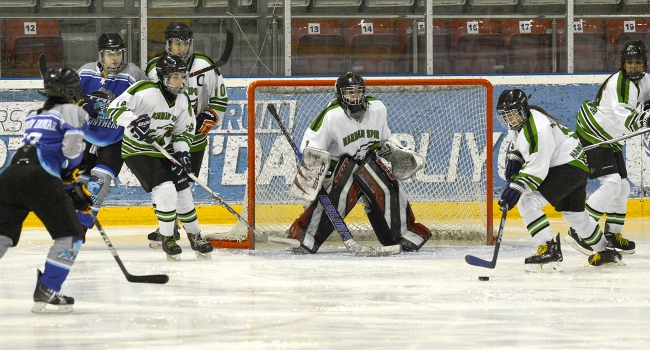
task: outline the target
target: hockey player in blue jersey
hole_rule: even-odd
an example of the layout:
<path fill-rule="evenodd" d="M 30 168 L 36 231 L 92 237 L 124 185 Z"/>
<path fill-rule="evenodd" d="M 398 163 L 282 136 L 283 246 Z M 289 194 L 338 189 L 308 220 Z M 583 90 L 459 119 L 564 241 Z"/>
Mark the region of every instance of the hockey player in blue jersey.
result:
<path fill-rule="evenodd" d="M 104 33 L 98 38 L 97 47 L 100 58 L 95 62 L 84 64 L 78 71 L 84 98 L 79 104 L 90 114 L 89 129 L 85 136 L 87 142 L 83 160 L 90 171 L 83 178 L 93 196 L 92 210 L 94 214 L 98 213 L 104 199 L 108 196 L 111 183 L 118 175 L 123 165 L 123 160 L 121 156 L 121 148 L 124 128 L 115 124 L 107 114 L 107 107 L 114 97 L 121 94 L 134 83 L 138 81 L 148 79 L 144 72 L 134 64 L 126 62 L 126 45 L 117 33 Z M 78 213 L 84 228 L 90 228 L 94 225 L 92 218 L 89 214 Z"/>
<path fill-rule="evenodd" d="M 43 274 L 39 269 L 36 287 L 33 298 L 35 303 L 32 311 L 36 313 L 63 313 L 73 311 L 74 299 L 59 293 L 72 267 L 82 243 L 82 228 L 74 209 L 90 212 L 90 194 L 82 183 L 77 182 L 84 146 L 84 133 L 87 129 L 87 113 L 74 103 L 80 98 L 78 75 L 71 68 L 52 68 L 44 74 L 44 86 L 46 100 L 42 108 L 30 113 L 25 120 L 25 131 L 21 146 L 12 157 L 11 163 L 0 175 L 0 258 L 12 247 L 16 246 L 20 239 L 23 223 L 29 213 L 33 212 L 42 222 L 54 241 L 47 256 Z"/>

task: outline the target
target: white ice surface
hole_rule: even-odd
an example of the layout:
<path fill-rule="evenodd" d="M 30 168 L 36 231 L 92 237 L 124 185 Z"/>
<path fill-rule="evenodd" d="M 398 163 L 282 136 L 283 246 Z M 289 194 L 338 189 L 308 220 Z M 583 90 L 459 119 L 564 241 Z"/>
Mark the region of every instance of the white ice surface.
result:
<path fill-rule="evenodd" d="M 254 251 L 215 249 L 212 260 L 196 260 L 185 236 L 179 243 L 184 250 L 181 262 L 168 262 L 161 251 L 147 247 L 146 234 L 152 229 L 107 227 L 107 231 L 128 271 L 135 275 L 164 273 L 171 277 L 168 285 L 129 284 L 96 231 L 91 231 L 61 292 L 75 298 L 74 312 L 66 315 L 43 315 L 30 313 L 37 269 L 42 268 L 51 242 L 46 231 L 26 230 L 17 248 L 11 248 L 0 262 L 0 349 L 469 349 L 606 349 L 650 349 L 650 238 L 642 232 L 628 237 L 637 239 L 637 254 L 622 257 L 628 266 L 584 267 L 586 257 L 564 244 L 563 273 L 539 274 L 524 272 L 523 259 L 536 251 L 531 238 L 520 232 L 506 231 L 495 270 L 469 266 L 463 259 L 467 253 L 491 260 L 494 247 L 478 246 L 427 245 L 420 252 L 385 258 L 359 258 L 347 252 L 342 243 L 325 248 L 316 255 L 298 256 L 286 254 L 281 246 L 260 246 Z M 478 281 L 478 276 L 490 276 L 490 281 Z"/>

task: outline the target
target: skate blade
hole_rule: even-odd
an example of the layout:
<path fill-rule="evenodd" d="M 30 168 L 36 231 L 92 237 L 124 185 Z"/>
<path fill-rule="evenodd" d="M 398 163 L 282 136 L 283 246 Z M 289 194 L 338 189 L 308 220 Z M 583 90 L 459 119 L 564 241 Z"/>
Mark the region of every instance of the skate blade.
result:
<path fill-rule="evenodd" d="M 195 251 L 195 254 L 198 259 L 203 260 L 207 260 L 211 259 L 211 252 L 204 253 L 198 252 L 200 251 Z"/>
<path fill-rule="evenodd" d="M 69 313 L 73 311 L 73 305 L 55 305 L 43 302 L 35 302 L 35 303 L 31 311 L 34 313 Z"/>
<path fill-rule="evenodd" d="M 616 249 L 617 252 L 623 255 L 631 255 L 635 253 L 635 251 L 634 249 L 630 250 L 624 250 Z"/>
<path fill-rule="evenodd" d="M 166 257 L 168 261 L 180 261 L 181 259 L 181 254 L 172 255 L 166 254 Z"/>
<path fill-rule="evenodd" d="M 560 262 L 548 262 L 550 263 L 540 264 L 525 264 L 525 271 L 528 272 L 539 273 L 537 272 L 548 273 L 553 273 L 562 272 L 563 270 L 559 263 Z"/>
<path fill-rule="evenodd" d="M 564 236 L 564 241 L 577 251 L 587 256 L 594 254 L 593 250 L 588 250 L 578 244 L 574 239 L 567 235 L 568 236 Z"/>
<path fill-rule="evenodd" d="M 305 255 L 310 254 L 310 252 L 300 246 L 296 247 L 290 247 L 286 248 L 286 252 L 289 254 L 296 255 Z"/>
<path fill-rule="evenodd" d="M 155 241 L 151 240 L 150 242 L 149 240 L 149 247 L 153 249 L 157 249 L 162 247 L 162 242 L 160 241 Z"/>

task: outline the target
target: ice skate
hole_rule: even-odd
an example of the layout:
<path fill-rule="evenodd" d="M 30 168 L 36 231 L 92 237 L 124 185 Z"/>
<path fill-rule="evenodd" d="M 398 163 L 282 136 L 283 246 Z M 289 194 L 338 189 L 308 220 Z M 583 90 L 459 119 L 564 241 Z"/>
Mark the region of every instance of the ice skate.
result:
<path fill-rule="evenodd" d="M 162 246 L 163 250 L 166 254 L 167 260 L 172 261 L 180 261 L 181 257 L 182 249 L 177 243 L 173 236 L 162 236 Z"/>
<path fill-rule="evenodd" d="M 312 254 L 312 253 L 308 251 L 305 247 L 301 246 L 297 246 L 299 247 L 290 247 L 286 248 L 286 250 L 288 254 L 299 255 Z"/>
<path fill-rule="evenodd" d="M 539 245 L 535 254 L 525 259 L 525 270 L 528 272 L 561 272 L 562 270 L 559 264 L 563 259 L 560 242 L 559 233 L 554 240 L 549 241 L 544 245 Z"/>
<path fill-rule="evenodd" d="M 620 253 L 616 250 L 608 247 L 606 250 L 599 252 L 594 253 L 593 255 L 589 256 L 587 264 L 584 266 L 599 266 L 609 264 L 615 264 L 621 266 L 627 265 L 622 261 L 622 257 Z"/>
<path fill-rule="evenodd" d="M 194 234 L 187 233 L 188 238 L 190 242 L 191 247 L 195 252 L 196 257 L 200 259 L 211 259 L 211 253 L 213 249 L 212 245 L 208 242 L 204 240 L 200 233 L 194 235 Z"/>
<path fill-rule="evenodd" d="M 68 313 L 73 311 L 74 298 L 66 296 L 48 288 L 41 283 L 40 279 L 42 272 L 38 269 L 37 279 L 37 283 L 33 298 L 35 303 L 32 309 L 32 312 L 37 313 Z"/>
<path fill-rule="evenodd" d="M 589 256 L 594 253 L 593 248 L 582 239 L 573 228 L 569 228 L 568 234 L 564 238 L 565 242 L 584 255 Z"/>
<path fill-rule="evenodd" d="M 156 230 L 148 234 L 149 246 L 150 248 L 155 249 L 160 248 L 162 245 L 162 236 L 159 231 L 159 227 Z M 180 228 L 176 221 L 173 236 L 176 241 L 180 240 L 180 234 L 179 230 Z"/>
<path fill-rule="evenodd" d="M 608 248 L 614 248 L 618 252 L 622 254 L 635 254 L 635 244 L 634 242 L 624 238 L 621 233 L 613 233 L 606 231 L 605 236 L 608 242 Z"/>

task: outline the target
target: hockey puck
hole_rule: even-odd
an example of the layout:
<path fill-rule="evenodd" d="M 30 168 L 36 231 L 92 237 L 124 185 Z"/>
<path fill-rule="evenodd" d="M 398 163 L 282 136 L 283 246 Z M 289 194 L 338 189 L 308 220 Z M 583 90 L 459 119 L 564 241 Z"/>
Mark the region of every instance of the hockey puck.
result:
<path fill-rule="evenodd" d="M 478 279 L 480 281 L 489 281 L 489 277 L 487 276 L 479 276 Z"/>

